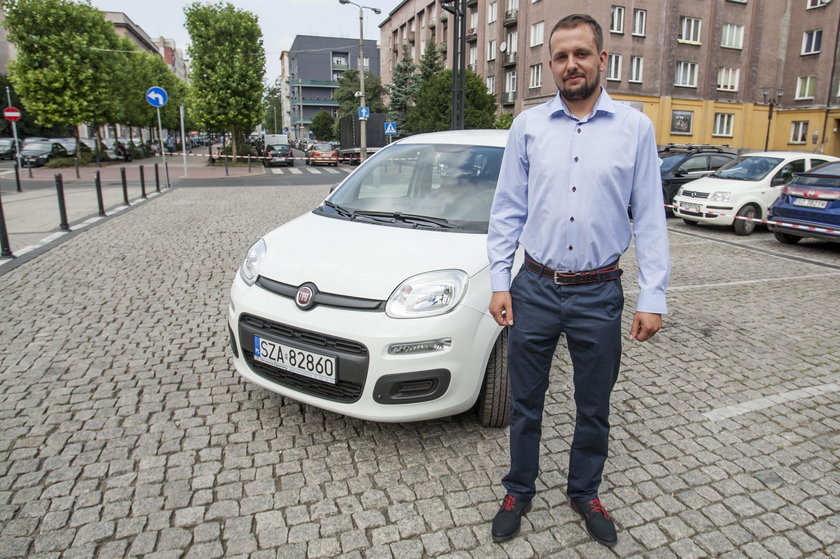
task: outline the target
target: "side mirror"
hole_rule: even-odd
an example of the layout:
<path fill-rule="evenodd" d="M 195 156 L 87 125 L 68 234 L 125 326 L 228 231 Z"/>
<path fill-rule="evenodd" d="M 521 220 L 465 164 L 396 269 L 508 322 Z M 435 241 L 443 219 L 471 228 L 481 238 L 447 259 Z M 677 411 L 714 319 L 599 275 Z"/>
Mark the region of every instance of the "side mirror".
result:
<path fill-rule="evenodd" d="M 780 186 L 785 184 L 789 182 L 785 177 L 781 176 L 776 176 L 778 177 L 774 177 L 771 181 L 771 186 Z"/>
<path fill-rule="evenodd" d="M 682 169 L 679 169 L 674 172 L 674 176 L 677 177 L 683 177 L 687 175 L 688 174 L 687 171 L 686 171 Z"/>
<path fill-rule="evenodd" d="M 329 191 L 331 193 L 338 187 L 340 183 L 335 183 L 337 184 L 332 185 Z"/>

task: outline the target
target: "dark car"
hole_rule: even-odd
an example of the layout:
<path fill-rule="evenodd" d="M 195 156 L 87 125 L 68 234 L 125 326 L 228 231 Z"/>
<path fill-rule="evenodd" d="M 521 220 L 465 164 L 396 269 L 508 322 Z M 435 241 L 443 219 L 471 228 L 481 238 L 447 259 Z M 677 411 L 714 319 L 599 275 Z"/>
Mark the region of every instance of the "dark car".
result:
<path fill-rule="evenodd" d="M 271 145 L 266 147 L 265 153 L 263 161 L 264 166 L 268 167 L 278 165 L 294 166 L 294 157 L 291 149 L 289 145 L 281 144 Z"/>
<path fill-rule="evenodd" d="M 61 144 L 67 151 L 67 155 L 73 157 L 76 153 L 76 138 L 53 138 L 48 140 L 49 142 L 53 142 Z M 82 153 L 92 151 L 89 146 L 80 140 L 79 145 Z"/>
<path fill-rule="evenodd" d="M 840 162 L 829 162 L 815 167 L 804 173 L 798 173 L 788 185 L 784 186 L 779 197 L 769 209 L 769 219 L 772 223 L 768 225 L 777 240 L 783 243 L 792 244 L 799 242 L 803 238 L 813 238 L 840 243 Z"/>
<path fill-rule="evenodd" d="M 681 145 L 669 144 L 659 151 L 660 161 L 660 170 L 662 182 L 664 203 L 672 206 L 674 197 L 681 186 L 688 182 L 710 174 L 736 157 L 736 154 L 725 151 L 726 146 L 696 145 Z"/>
<path fill-rule="evenodd" d="M 47 141 L 39 141 L 26 144 L 21 151 L 21 157 L 24 165 L 34 167 L 43 166 L 52 159 L 66 157 L 68 156 L 67 151 L 60 143 Z"/>
<path fill-rule="evenodd" d="M 0 159 L 14 159 L 17 153 L 15 141 L 13 138 L 0 138 Z"/>

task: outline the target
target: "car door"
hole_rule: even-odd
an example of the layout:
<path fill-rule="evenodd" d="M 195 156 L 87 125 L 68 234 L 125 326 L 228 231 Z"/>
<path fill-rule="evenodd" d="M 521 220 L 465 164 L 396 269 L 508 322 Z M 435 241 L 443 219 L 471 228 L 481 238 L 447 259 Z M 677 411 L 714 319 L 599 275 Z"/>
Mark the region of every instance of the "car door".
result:
<path fill-rule="evenodd" d="M 779 196 L 784 186 L 792 181 L 794 177 L 794 173 L 804 172 L 806 169 L 806 159 L 804 158 L 797 158 L 786 163 L 773 175 L 768 187 L 762 190 L 762 209 L 765 217 L 769 208 Z"/>

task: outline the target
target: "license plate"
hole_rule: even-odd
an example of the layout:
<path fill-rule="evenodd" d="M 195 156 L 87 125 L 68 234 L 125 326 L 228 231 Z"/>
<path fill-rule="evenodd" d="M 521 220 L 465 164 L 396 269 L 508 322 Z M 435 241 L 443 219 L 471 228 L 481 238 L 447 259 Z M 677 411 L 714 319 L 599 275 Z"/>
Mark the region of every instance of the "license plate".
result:
<path fill-rule="evenodd" d="M 258 361 L 293 373 L 324 382 L 336 384 L 336 358 L 318 354 L 283 344 L 254 335 L 254 358 Z"/>
<path fill-rule="evenodd" d="M 828 206 L 828 201 L 824 200 L 805 198 L 795 198 L 792 205 L 798 206 L 815 208 L 820 209 L 824 209 Z"/>
<path fill-rule="evenodd" d="M 696 212 L 700 212 L 701 210 L 701 205 L 699 204 L 680 202 L 680 208 L 689 211 Z"/>

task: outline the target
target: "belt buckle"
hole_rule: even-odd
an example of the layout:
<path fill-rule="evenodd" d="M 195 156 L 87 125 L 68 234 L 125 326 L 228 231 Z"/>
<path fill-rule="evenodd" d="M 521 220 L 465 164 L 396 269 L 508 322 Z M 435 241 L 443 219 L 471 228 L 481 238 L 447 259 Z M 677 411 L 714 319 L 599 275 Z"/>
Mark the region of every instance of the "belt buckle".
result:
<path fill-rule="evenodd" d="M 556 285 L 560 285 L 572 283 L 578 277 L 578 273 L 567 271 L 555 270 L 553 276 L 553 280 Z"/>

